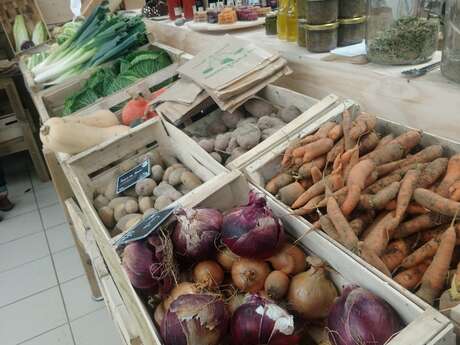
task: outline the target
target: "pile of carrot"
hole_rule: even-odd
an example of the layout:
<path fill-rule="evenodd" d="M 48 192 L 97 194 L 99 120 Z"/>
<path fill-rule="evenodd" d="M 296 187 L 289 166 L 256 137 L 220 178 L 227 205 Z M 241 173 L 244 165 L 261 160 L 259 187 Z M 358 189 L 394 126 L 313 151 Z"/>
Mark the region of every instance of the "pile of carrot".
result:
<path fill-rule="evenodd" d="M 377 121 L 376 116 L 358 111 L 355 117 L 346 109 L 340 122 L 325 122 L 313 133 L 295 141 L 285 150 L 281 163 L 281 171 L 266 184 L 266 189 L 292 208 L 294 215 L 304 217 L 331 237 L 400 284 L 432 305 L 451 284 L 449 270 L 455 270 L 460 260 L 460 226 L 454 223 L 460 212 L 460 153 L 447 158 L 442 145 L 421 146 L 422 131 L 410 130 L 399 135 L 379 133 L 376 129 Z M 459 275 L 453 274 L 454 283 L 458 280 L 460 289 L 460 264 Z"/>

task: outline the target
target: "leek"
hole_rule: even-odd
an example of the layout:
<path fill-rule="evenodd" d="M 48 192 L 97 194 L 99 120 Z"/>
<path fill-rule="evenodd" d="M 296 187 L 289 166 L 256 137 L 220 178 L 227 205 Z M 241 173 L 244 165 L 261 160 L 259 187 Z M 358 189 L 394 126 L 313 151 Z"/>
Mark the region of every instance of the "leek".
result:
<path fill-rule="evenodd" d="M 49 85 L 60 83 L 70 78 L 83 72 L 87 69 L 95 67 L 119 57 L 147 42 L 145 31 L 145 26 L 140 17 L 124 17 L 116 15 L 110 15 L 107 8 L 108 2 L 104 0 L 83 23 L 76 32 L 61 45 L 52 51 L 46 59 L 32 69 L 36 83 L 45 83 Z"/>

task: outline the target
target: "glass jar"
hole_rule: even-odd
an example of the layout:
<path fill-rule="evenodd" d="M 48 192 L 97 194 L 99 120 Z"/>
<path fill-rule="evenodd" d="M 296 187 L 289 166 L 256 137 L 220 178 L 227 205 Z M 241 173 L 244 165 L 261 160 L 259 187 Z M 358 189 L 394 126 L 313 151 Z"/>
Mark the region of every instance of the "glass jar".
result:
<path fill-rule="evenodd" d="M 320 25 L 315 25 L 305 24 L 305 37 L 307 50 L 311 52 L 318 53 L 328 52 L 333 49 L 337 48 L 337 31 L 339 25 L 338 22 L 332 23 Z"/>
<path fill-rule="evenodd" d="M 306 17 L 308 24 L 313 25 L 318 25 L 336 22 L 338 18 L 338 0 L 307 0 Z"/>
<path fill-rule="evenodd" d="M 276 12 L 271 12 L 266 16 L 265 25 L 266 35 L 276 35 L 277 33 L 277 16 Z"/>
<path fill-rule="evenodd" d="M 352 18 L 361 17 L 366 15 L 367 7 L 367 0 L 340 0 L 339 3 L 338 17 L 341 18 Z"/>
<path fill-rule="evenodd" d="M 297 44 L 302 47 L 306 47 L 305 32 L 306 19 L 298 19 L 298 31 Z"/>
<path fill-rule="evenodd" d="M 338 38 L 338 45 L 339 47 L 351 45 L 359 43 L 363 40 L 365 36 L 366 24 L 366 16 L 361 17 L 348 19 L 339 19 Z"/>
<path fill-rule="evenodd" d="M 441 71 L 444 76 L 449 79 L 458 83 L 460 83 L 460 0 L 447 0 L 446 7 L 446 13 L 444 21 L 445 29 L 444 45 L 442 54 Z"/>
<path fill-rule="evenodd" d="M 289 0 L 289 4 L 287 18 L 287 41 L 290 42 L 296 42 L 297 40 L 298 35 L 297 16 L 297 11 L 296 0 Z"/>
<path fill-rule="evenodd" d="M 298 19 L 304 19 L 306 18 L 307 4 L 307 0 L 298 0 L 296 1 L 297 9 L 297 13 Z"/>
<path fill-rule="evenodd" d="M 277 34 L 278 38 L 282 40 L 286 40 L 287 38 L 287 20 L 289 4 L 289 0 L 279 0 L 279 6 L 277 16 Z"/>
<path fill-rule="evenodd" d="M 407 0 L 388 3 L 384 0 L 369 0 L 369 11 L 367 21 L 367 31 L 366 36 L 367 50 L 367 54 L 369 61 L 380 64 L 397 65 L 417 64 L 429 61 L 436 49 L 439 27 L 437 19 L 426 19 L 421 16 L 421 6 L 418 0 Z"/>

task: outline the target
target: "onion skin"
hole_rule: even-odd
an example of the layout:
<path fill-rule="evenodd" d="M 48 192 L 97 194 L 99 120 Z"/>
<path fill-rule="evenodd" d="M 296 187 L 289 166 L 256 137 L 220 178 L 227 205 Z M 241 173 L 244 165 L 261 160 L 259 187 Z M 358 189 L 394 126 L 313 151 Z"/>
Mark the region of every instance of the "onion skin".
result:
<path fill-rule="evenodd" d="M 173 302 L 164 317 L 160 331 L 165 345 L 215 345 L 220 344 L 222 338 L 227 332 L 229 317 L 227 309 L 224 303 L 215 296 L 206 294 L 189 294 L 181 296 Z"/>
<path fill-rule="evenodd" d="M 383 345 L 396 333 L 400 331 L 403 327 L 402 321 L 394 309 L 385 301 L 365 289 L 355 286 L 348 286 L 344 290 L 331 309 L 330 313 L 327 320 L 327 326 L 330 330 L 329 334 L 329 338 L 332 344 L 341 345 L 354 345 L 358 343 L 364 345 Z"/>
<path fill-rule="evenodd" d="M 261 260 L 241 258 L 233 264 L 231 272 L 232 279 L 233 283 L 236 287 L 242 291 L 255 293 L 256 292 L 263 289 L 266 278 L 270 272 L 269 265 L 265 262 Z"/>
<path fill-rule="evenodd" d="M 301 249 L 294 245 L 289 243 L 285 243 L 276 254 L 268 259 L 268 260 L 272 265 L 275 270 L 278 270 L 290 275 L 294 275 L 304 271 L 306 268 L 306 257 L 305 253 Z"/>
<path fill-rule="evenodd" d="M 255 192 L 250 192 L 248 205 L 236 208 L 224 215 L 222 229 L 222 242 L 235 254 L 242 257 L 262 259 L 268 258 L 275 254 L 277 249 L 284 239 L 284 233 L 282 225 L 279 219 L 273 215 L 272 211 L 266 206 L 266 199 L 262 196 L 258 196 Z"/>
<path fill-rule="evenodd" d="M 172 239 L 176 252 L 180 255 L 186 258 L 198 261 L 214 257 L 216 250 L 216 240 L 219 236 L 222 225 L 223 217 L 219 210 L 206 208 L 199 209 L 183 208 L 175 211 L 177 223 L 172 235 Z"/>
<path fill-rule="evenodd" d="M 299 343 L 299 337 L 292 335 L 294 331 L 294 325 L 293 316 L 288 313 L 283 309 L 274 303 L 268 300 L 255 295 L 253 295 L 248 298 L 246 303 L 237 308 L 232 317 L 231 324 L 231 341 L 232 345 L 257 345 L 261 344 L 272 345 L 293 345 Z M 275 329 L 275 323 L 278 319 L 277 325 L 284 325 L 286 329 Z M 280 322 L 282 318 L 285 322 Z"/>
<path fill-rule="evenodd" d="M 264 283 L 264 287 L 265 291 L 270 298 L 275 300 L 279 300 L 283 298 L 286 294 L 289 288 L 290 281 L 288 276 L 284 272 L 280 271 L 272 271 L 266 278 Z"/>
<path fill-rule="evenodd" d="M 224 272 L 220 265 L 214 261 L 209 260 L 200 262 L 196 265 L 193 271 L 193 277 L 195 282 L 200 284 L 201 287 L 215 288 L 219 286 L 223 282 L 224 276 Z"/>
<path fill-rule="evenodd" d="M 239 258 L 227 248 L 224 248 L 217 253 L 217 258 L 216 258 L 218 262 L 225 270 L 230 271 L 234 262 Z"/>
<path fill-rule="evenodd" d="M 198 289 L 196 285 L 192 283 L 188 282 L 184 282 L 177 285 L 177 286 L 173 288 L 170 294 L 163 302 L 164 310 L 167 311 L 172 303 L 178 298 L 183 295 L 190 294 L 194 294 L 198 293 Z"/>
<path fill-rule="evenodd" d="M 145 242 L 141 241 L 137 241 L 128 244 L 124 249 L 122 259 L 123 265 L 133 286 L 139 289 L 152 289 L 157 288 L 157 281 L 152 276 L 150 270 L 151 265 L 156 261 L 154 255 Z"/>

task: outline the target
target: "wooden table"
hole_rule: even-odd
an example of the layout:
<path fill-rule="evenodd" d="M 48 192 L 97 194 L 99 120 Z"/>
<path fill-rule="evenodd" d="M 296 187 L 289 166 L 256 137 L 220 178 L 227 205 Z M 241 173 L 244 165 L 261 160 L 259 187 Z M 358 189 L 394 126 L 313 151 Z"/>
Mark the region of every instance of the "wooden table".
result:
<path fill-rule="evenodd" d="M 231 34 L 268 49 L 276 50 L 289 61 L 289 66 L 293 69 L 293 73 L 278 82 L 278 84 L 319 99 L 331 93 L 346 98 L 351 98 L 357 101 L 368 111 L 412 127 L 416 127 L 448 138 L 457 138 L 460 131 L 460 122 L 458 118 L 460 106 L 460 85 L 449 81 L 442 76 L 439 70 L 409 81 L 401 76 L 401 71 L 413 67 L 409 66 L 381 66 L 373 64 L 355 65 L 349 63 L 321 61 L 328 54 L 313 54 L 293 43 L 283 42 L 272 36 L 266 36 L 263 28 L 256 29 L 231 32 Z M 206 33 L 199 33 L 189 30 L 186 26 L 178 27 L 168 21 L 160 22 L 145 20 L 148 29 L 156 41 L 170 45 L 193 55 L 218 41 L 221 35 Z M 434 59 L 440 60 L 439 51 Z"/>

